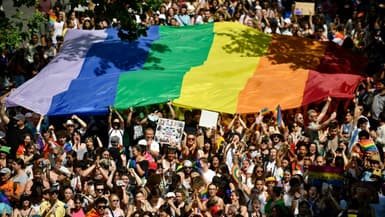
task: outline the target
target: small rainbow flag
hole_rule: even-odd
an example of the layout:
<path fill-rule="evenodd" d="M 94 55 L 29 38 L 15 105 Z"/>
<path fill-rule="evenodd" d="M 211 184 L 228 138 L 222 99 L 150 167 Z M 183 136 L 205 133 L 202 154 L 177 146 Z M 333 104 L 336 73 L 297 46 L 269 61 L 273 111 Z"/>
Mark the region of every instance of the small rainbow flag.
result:
<path fill-rule="evenodd" d="M 270 113 L 270 110 L 266 107 L 264 108 L 260 111 L 260 112 L 262 116 L 266 115 Z"/>
<path fill-rule="evenodd" d="M 342 169 L 337 167 L 323 166 L 317 166 L 311 165 L 310 167 L 309 165 L 308 179 L 308 183 L 310 184 L 314 184 L 318 186 L 321 186 L 323 182 L 325 182 L 332 185 L 337 187 L 341 187 L 343 184 L 343 180 L 344 178 Z"/>
<path fill-rule="evenodd" d="M 206 187 L 201 193 L 201 200 L 204 201 L 208 200 L 209 196 L 208 194 L 208 190 Z"/>
<path fill-rule="evenodd" d="M 367 151 L 371 151 L 378 152 L 378 150 L 373 140 L 371 139 L 362 139 L 364 140 L 360 140 L 359 143 L 362 149 L 362 150 Z"/>
<path fill-rule="evenodd" d="M 292 165 L 293 174 L 296 174 L 294 173 L 299 172 L 303 174 L 304 173 L 304 169 L 303 165 L 299 164 L 300 163 L 296 163 Z"/>
<path fill-rule="evenodd" d="M 231 170 L 231 174 L 234 181 L 238 183 L 241 181 L 240 169 L 238 165 L 233 165 L 232 169 Z"/>
<path fill-rule="evenodd" d="M 49 16 L 49 24 L 53 26 L 57 19 L 56 15 L 54 13 L 50 13 Z"/>

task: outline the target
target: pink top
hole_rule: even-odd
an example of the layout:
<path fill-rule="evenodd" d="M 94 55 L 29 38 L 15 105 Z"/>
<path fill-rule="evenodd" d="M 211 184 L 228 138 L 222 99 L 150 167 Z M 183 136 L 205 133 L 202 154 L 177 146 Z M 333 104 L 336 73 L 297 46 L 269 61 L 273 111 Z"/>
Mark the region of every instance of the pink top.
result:
<path fill-rule="evenodd" d="M 79 209 L 78 211 L 73 211 L 72 213 L 72 217 L 85 217 L 85 213 L 84 213 L 83 209 Z"/>

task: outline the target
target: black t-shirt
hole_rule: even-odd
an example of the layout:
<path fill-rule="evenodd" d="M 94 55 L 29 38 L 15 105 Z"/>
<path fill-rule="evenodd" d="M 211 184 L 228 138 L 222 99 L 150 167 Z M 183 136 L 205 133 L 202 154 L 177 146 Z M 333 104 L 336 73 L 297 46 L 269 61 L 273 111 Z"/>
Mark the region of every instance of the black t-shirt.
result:
<path fill-rule="evenodd" d="M 22 128 L 24 129 L 19 129 L 15 120 L 11 119 L 7 126 L 7 134 L 6 136 L 7 146 L 11 147 L 11 155 L 13 155 L 15 154 L 17 149 L 20 144 L 24 143 L 24 135 L 26 134 L 30 134 L 32 137 L 32 132 L 26 127 Z"/>
<path fill-rule="evenodd" d="M 130 160 L 129 166 L 130 168 L 134 168 L 136 173 L 141 177 L 149 175 L 146 173 L 148 172 L 149 162 L 147 160 L 143 160 L 139 162 L 137 162 L 134 158 Z M 142 170 L 146 172 L 143 176 L 140 176 L 137 170 L 137 164 L 139 164 Z"/>
<path fill-rule="evenodd" d="M 142 125 L 131 124 L 128 128 L 129 144 L 130 146 L 134 146 L 137 145 L 139 140 L 144 138 L 144 129 Z"/>

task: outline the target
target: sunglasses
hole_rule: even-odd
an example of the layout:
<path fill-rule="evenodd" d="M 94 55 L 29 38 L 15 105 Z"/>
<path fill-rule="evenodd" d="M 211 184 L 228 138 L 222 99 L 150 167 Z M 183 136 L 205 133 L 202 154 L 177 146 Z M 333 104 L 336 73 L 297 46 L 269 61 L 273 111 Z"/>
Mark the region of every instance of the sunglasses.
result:
<path fill-rule="evenodd" d="M 106 205 L 102 206 L 104 205 L 100 205 L 99 207 L 98 205 L 98 209 L 106 209 L 108 207 Z"/>

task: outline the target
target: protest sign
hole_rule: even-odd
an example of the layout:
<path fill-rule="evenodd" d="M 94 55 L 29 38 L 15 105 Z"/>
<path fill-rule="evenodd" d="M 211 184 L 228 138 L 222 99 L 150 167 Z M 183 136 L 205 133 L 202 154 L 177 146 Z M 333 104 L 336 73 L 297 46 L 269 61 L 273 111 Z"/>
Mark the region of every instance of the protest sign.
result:
<path fill-rule="evenodd" d="M 295 14 L 298 15 L 314 15 L 315 8 L 315 4 L 312 2 L 296 2 L 295 5 Z"/>
<path fill-rule="evenodd" d="M 199 126 L 209 128 L 216 127 L 219 113 L 205 110 L 202 110 L 201 113 L 199 124 Z"/>
<path fill-rule="evenodd" d="M 183 132 L 185 123 L 182 121 L 180 121 L 169 119 L 160 118 L 157 123 L 157 126 L 155 134 L 155 141 L 162 144 L 166 143 L 175 142 L 176 144 L 180 144 L 182 139 Z"/>

